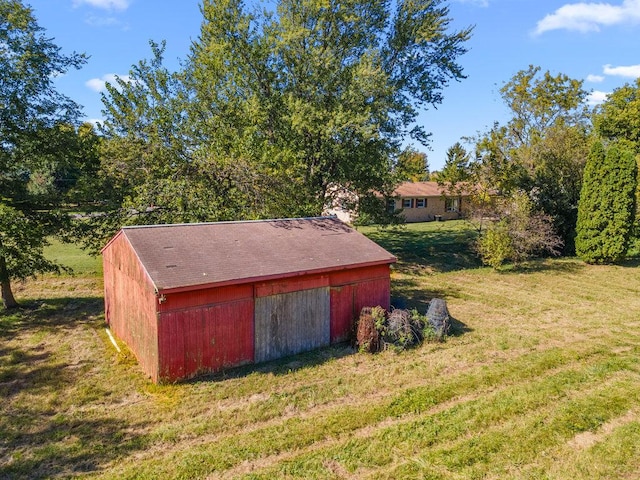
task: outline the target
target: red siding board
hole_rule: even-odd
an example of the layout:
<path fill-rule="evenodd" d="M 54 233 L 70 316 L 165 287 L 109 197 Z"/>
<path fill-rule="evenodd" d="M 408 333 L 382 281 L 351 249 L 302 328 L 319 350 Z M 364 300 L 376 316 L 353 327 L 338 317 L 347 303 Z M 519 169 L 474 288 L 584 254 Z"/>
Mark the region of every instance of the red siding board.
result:
<path fill-rule="evenodd" d="M 236 366 L 252 362 L 254 357 L 253 300 L 244 300 L 218 305 L 163 313 L 160 317 L 160 337 L 172 336 L 172 341 L 162 343 L 160 359 L 161 381 L 173 381 L 205 372 L 214 372 L 226 367 Z"/>
<path fill-rule="evenodd" d="M 103 252 L 103 260 L 105 284 L 105 304 L 106 320 L 114 334 L 127 344 L 138 360 L 144 371 L 150 375 L 152 379 L 157 380 L 158 342 L 156 320 L 156 299 L 153 288 L 145 271 L 139 263 L 135 254 L 124 236 L 118 236 L 111 243 L 108 249 Z"/>
<path fill-rule="evenodd" d="M 355 318 L 354 305 L 354 285 L 345 285 L 338 287 L 331 287 L 331 343 L 345 341 L 349 339 L 353 328 Z"/>
<path fill-rule="evenodd" d="M 390 278 L 385 279 L 381 278 L 360 283 L 356 286 L 355 299 L 355 311 L 357 315 L 364 306 L 380 306 L 387 310 L 390 308 Z"/>
<path fill-rule="evenodd" d="M 386 264 L 384 265 L 380 265 L 362 268 L 356 268 L 342 271 L 332 272 L 330 276 L 330 282 L 331 286 L 337 286 L 357 283 L 374 278 L 389 277 L 390 273 L 390 266 Z"/>
<path fill-rule="evenodd" d="M 301 290 L 305 290 L 329 286 L 329 277 L 326 275 L 311 275 L 307 276 L 297 277 L 282 280 L 255 284 L 255 294 L 256 298 L 289 293 Z"/>
<path fill-rule="evenodd" d="M 212 305 L 253 298 L 253 285 L 248 284 L 242 285 L 235 285 L 223 287 L 216 287 L 165 294 L 163 302 L 158 308 L 159 313 L 202 306 Z"/>

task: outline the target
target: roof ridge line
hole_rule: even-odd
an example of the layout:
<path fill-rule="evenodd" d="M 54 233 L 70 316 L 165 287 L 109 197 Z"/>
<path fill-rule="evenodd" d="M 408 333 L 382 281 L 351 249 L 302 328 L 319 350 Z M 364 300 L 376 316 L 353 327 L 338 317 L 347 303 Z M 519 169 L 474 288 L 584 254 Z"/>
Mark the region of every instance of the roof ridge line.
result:
<path fill-rule="evenodd" d="M 317 220 L 332 219 L 340 221 L 336 215 L 328 215 L 326 216 L 305 217 L 285 218 L 259 219 L 253 220 L 236 220 L 228 221 L 206 222 L 191 222 L 183 223 L 163 224 L 141 225 L 135 225 L 123 226 L 122 229 L 136 229 L 147 228 L 168 227 L 191 226 L 216 225 L 231 224 L 256 223 L 281 222 L 307 220 Z"/>

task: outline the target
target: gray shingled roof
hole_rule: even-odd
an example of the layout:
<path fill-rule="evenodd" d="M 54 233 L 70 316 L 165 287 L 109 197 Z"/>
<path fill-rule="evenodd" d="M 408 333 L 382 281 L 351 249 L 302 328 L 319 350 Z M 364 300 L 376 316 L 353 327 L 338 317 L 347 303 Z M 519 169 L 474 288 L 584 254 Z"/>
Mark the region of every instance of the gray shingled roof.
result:
<path fill-rule="evenodd" d="M 394 256 L 366 237 L 334 218 L 321 218 L 256 221 L 125 227 L 121 231 L 130 242 L 157 289 L 164 290 L 215 284 L 245 283 L 254 280 L 293 276 L 303 273 L 337 270 L 353 267 L 392 263 L 396 260 Z"/>

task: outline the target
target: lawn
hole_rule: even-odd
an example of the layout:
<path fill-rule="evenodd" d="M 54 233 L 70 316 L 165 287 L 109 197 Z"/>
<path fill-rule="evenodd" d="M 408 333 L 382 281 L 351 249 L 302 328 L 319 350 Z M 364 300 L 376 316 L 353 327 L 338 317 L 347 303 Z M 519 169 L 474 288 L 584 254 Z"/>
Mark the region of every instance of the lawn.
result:
<path fill-rule="evenodd" d="M 635 263 L 616 266 L 589 266 L 573 259 L 535 261 L 518 270 L 499 273 L 480 267 L 467 247 L 474 234 L 461 222 L 438 222 L 385 231 L 361 229 L 400 258 L 392 277 L 394 302 L 422 308 L 433 295 L 445 298 L 455 322 L 455 333 L 443 343 L 431 343 L 403 353 L 357 354 L 347 344 L 176 385 L 155 386 L 146 379 L 127 349 L 117 354 L 104 331 L 99 263 L 76 259 L 85 268 L 74 276 L 46 277 L 17 286 L 16 295 L 27 307 L 18 312 L 0 312 L 0 478 L 90 477 L 103 478 L 201 478 L 433 479 L 506 478 L 601 479 L 640 478 L 640 272 Z"/>

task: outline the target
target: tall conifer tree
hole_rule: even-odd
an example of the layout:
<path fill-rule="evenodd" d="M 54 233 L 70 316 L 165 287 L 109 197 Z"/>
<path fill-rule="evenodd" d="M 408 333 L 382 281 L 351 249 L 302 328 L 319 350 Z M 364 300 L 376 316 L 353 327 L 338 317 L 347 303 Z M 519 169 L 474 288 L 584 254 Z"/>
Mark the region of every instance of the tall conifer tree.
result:
<path fill-rule="evenodd" d="M 587 263 L 611 263 L 624 259 L 628 248 L 636 208 L 635 193 L 637 182 L 637 169 L 636 162 L 632 153 L 615 145 L 610 146 L 606 151 L 602 143 L 596 142 L 592 148 L 585 168 L 578 212 L 576 252 Z"/>

